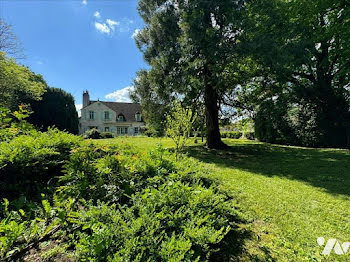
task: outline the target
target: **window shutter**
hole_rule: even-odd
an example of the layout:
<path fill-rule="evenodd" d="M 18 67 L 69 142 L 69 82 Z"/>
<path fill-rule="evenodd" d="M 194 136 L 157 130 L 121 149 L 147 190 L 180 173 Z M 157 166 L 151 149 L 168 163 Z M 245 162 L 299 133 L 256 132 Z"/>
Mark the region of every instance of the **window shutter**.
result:
<path fill-rule="evenodd" d="M 89 120 L 89 112 L 90 111 L 86 110 L 85 111 L 86 120 Z"/>
<path fill-rule="evenodd" d="M 104 113 L 104 111 L 102 111 L 101 114 L 101 119 L 104 120 L 105 120 Z"/>
<path fill-rule="evenodd" d="M 93 112 L 94 118 L 95 121 L 97 118 L 97 112 L 93 111 L 95 112 Z"/>

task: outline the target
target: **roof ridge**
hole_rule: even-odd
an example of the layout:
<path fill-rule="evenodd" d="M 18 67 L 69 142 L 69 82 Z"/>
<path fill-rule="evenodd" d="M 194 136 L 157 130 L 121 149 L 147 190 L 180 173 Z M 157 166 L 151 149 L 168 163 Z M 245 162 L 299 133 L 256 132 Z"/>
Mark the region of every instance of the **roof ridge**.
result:
<path fill-rule="evenodd" d="M 94 100 L 90 100 L 90 102 L 95 102 L 110 103 L 125 104 L 136 104 L 140 105 L 140 103 L 128 102 L 120 102 L 108 101 Z"/>

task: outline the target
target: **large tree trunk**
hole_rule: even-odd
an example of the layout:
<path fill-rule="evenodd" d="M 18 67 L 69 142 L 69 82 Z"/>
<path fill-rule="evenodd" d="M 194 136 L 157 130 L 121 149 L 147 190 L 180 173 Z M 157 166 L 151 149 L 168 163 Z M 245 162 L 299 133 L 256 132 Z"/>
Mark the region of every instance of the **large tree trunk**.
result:
<path fill-rule="evenodd" d="M 216 91 L 213 87 L 209 86 L 206 86 L 205 91 L 204 97 L 205 99 L 205 105 L 206 125 L 207 129 L 206 140 L 207 138 L 206 144 L 208 148 L 213 149 L 222 149 L 227 147 L 227 145 L 222 142 L 220 134 L 219 125 L 218 112 L 219 114 L 218 101 L 218 95 Z"/>

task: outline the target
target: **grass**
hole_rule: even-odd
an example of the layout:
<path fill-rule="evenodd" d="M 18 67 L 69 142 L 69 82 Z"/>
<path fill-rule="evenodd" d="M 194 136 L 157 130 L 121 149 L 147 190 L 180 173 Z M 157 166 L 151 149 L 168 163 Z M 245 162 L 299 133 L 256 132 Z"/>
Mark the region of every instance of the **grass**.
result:
<path fill-rule="evenodd" d="M 252 232 L 251 237 L 245 241 L 246 252 L 242 255 L 241 260 L 280 261 L 350 261 L 350 255 L 336 255 L 333 251 L 329 257 L 321 254 L 323 249 L 317 243 L 317 238 L 322 236 L 327 240 L 335 237 L 340 243 L 350 241 L 350 152 L 346 150 L 322 149 L 313 149 L 272 145 L 253 141 L 225 139 L 230 148 L 224 151 L 208 150 L 201 145 L 191 143 L 187 150 L 188 156 L 195 158 L 206 165 L 219 180 L 221 188 L 236 199 L 238 205 L 242 212 L 247 215 L 249 223 L 245 226 Z M 100 140 L 96 143 L 108 144 L 119 143 L 128 143 L 143 149 L 151 149 L 159 142 L 165 147 L 173 147 L 170 139 L 162 139 L 138 137 L 136 138 L 119 138 L 108 140 Z"/>

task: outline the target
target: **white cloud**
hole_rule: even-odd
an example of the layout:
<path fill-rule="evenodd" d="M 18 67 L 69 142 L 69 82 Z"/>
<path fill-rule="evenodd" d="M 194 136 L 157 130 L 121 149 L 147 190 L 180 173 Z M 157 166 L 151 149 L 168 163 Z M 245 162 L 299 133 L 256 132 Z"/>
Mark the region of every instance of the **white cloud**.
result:
<path fill-rule="evenodd" d="M 130 19 L 127 18 L 123 18 L 121 22 L 119 27 L 119 31 L 123 33 L 124 32 L 130 32 L 131 28 L 131 25 L 134 24 L 134 21 Z"/>
<path fill-rule="evenodd" d="M 101 33 L 109 35 L 115 31 L 117 29 L 118 32 L 122 33 L 129 32 L 134 22 L 133 20 L 126 18 L 124 18 L 120 21 L 116 21 L 109 18 L 108 18 L 103 22 L 101 14 L 99 11 L 95 11 L 93 15 L 95 22 L 95 28 Z M 139 32 L 141 30 L 137 29 L 136 29 L 133 35 L 134 38 L 134 34 Z"/>
<path fill-rule="evenodd" d="M 95 27 L 99 32 L 107 34 L 110 34 L 111 30 L 111 29 L 107 24 L 103 23 L 104 24 L 97 22 L 95 22 Z"/>
<path fill-rule="evenodd" d="M 100 12 L 96 11 L 94 14 L 94 17 L 97 18 L 101 18 L 101 16 Z"/>
<path fill-rule="evenodd" d="M 83 0 L 82 3 L 83 5 L 87 5 L 87 0 Z"/>
<path fill-rule="evenodd" d="M 110 19 L 107 19 L 106 22 L 110 29 L 114 31 L 115 30 L 115 26 L 118 25 L 120 25 L 120 22 L 115 21 Z"/>
<path fill-rule="evenodd" d="M 135 29 L 135 30 L 131 37 L 134 39 L 135 39 L 135 37 L 142 31 L 139 29 Z"/>
<path fill-rule="evenodd" d="M 82 104 L 75 104 L 76 109 L 78 113 L 79 118 L 81 115 L 81 110 L 83 106 Z"/>
<path fill-rule="evenodd" d="M 134 88 L 133 86 L 129 86 L 119 90 L 118 90 L 112 93 L 106 95 L 105 98 L 111 100 L 115 101 L 116 102 L 132 102 L 130 98 L 130 92 L 134 90 Z"/>

